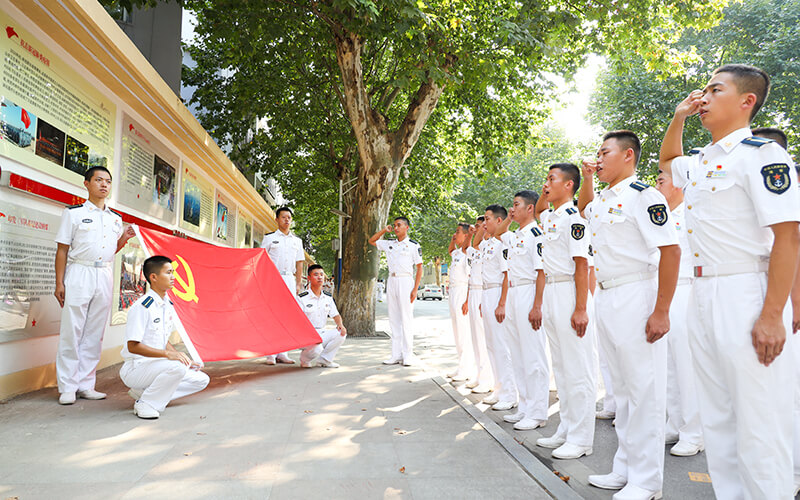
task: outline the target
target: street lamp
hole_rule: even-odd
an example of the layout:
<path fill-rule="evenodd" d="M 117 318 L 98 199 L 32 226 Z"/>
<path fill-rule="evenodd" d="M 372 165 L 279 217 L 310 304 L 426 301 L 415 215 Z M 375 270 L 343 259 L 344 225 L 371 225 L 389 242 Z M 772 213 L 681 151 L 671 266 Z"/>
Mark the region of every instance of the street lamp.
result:
<path fill-rule="evenodd" d="M 338 236 L 335 242 L 334 248 L 337 252 L 336 277 L 336 292 L 338 293 L 341 281 L 342 269 L 342 253 L 343 219 L 352 217 L 343 211 L 343 196 L 356 187 L 357 179 L 352 179 L 346 182 L 341 179 L 339 181 L 339 186 L 338 209 L 331 209 L 330 211 L 338 217 Z M 347 186 L 345 190 L 345 185 Z"/>

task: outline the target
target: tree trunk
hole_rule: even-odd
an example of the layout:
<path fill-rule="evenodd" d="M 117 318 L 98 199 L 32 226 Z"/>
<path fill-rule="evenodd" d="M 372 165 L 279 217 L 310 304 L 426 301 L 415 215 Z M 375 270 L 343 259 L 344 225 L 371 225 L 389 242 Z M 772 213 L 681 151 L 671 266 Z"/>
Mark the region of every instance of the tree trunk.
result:
<path fill-rule="evenodd" d="M 442 278 L 441 269 L 442 261 L 441 257 L 437 256 L 434 260 L 434 266 L 436 284 L 441 287 L 442 283 Z"/>

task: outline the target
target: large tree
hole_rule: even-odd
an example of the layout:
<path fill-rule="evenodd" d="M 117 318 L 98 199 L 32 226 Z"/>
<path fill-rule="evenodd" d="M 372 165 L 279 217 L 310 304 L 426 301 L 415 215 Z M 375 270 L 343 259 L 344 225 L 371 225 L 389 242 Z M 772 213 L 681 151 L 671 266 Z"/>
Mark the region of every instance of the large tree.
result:
<path fill-rule="evenodd" d="M 640 47 L 650 65 L 661 68 L 673 63 L 677 54 L 661 48 L 685 26 L 713 23 L 722 0 L 706 0 L 698 2 L 645 0 L 584 2 L 561 1 L 521 2 L 514 0 L 323 0 L 186 0 L 185 4 L 197 14 L 197 38 L 188 49 L 197 66 L 184 71 L 186 83 L 197 87 L 193 100 L 203 108 L 199 120 L 219 143 L 231 149 L 231 157 L 242 169 L 258 169 L 276 177 L 289 198 L 299 206 L 314 206 L 321 215 L 331 208 L 337 180 L 355 183 L 345 200 L 345 210 L 350 216 L 345 229 L 342 282 L 337 301 L 350 331 L 360 336 L 373 333 L 374 324 L 373 288 L 379 260 L 377 252 L 367 243 L 368 237 L 386 223 L 395 191 L 408 162 L 434 175 L 436 160 L 414 152 L 426 126 L 435 124 L 439 137 L 463 137 L 466 127 L 470 140 L 465 146 L 481 168 L 494 168 L 510 149 L 525 142 L 530 124 L 542 118 L 547 84 L 542 72 L 571 73 L 588 53 L 629 46 Z M 429 140 L 421 152 L 436 152 L 437 143 Z"/>

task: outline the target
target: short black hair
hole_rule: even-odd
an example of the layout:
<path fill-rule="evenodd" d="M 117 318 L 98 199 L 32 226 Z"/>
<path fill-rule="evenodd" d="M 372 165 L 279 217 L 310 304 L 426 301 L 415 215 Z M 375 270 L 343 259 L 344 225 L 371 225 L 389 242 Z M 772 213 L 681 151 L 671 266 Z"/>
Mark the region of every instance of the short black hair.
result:
<path fill-rule="evenodd" d="M 494 217 L 499 217 L 503 219 L 507 217 L 508 213 L 505 207 L 501 205 L 497 204 L 493 204 L 486 207 L 485 210 L 491 212 Z"/>
<path fill-rule="evenodd" d="M 515 193 L 514 197 L 517 198 L 517 197 L 521 198 L 525 201 L 526 205 L 534 205 L 537 203 L 539 196 L 537 193 L 531 190 L 523 190 Z"/>
<path fill-rule="evenodd" d="M 566 181 L 573 181 L 573 195 L 577 192 L 580 186 L 580 182 L 581 178 L 580 170 L 575 164 L 569 163 L 555 163 L 550 166 L 548 170 L 559 169 L 563 174 Z"/>
<path fill-rule="evenodd" d="M 788 142 L 786 134 L 780 129 L 772 127 L 760 127 L 752 130 L 751 133 L 755 136 L 774 140 L 776 142 L 785 149 L 788 149 Z"/>
<path fill-rule="evenodd" d="M 410 227 L 410 223 L 409 219 L 404 216 L 398 216 L 393 219 L 393 221 L 398 221 L 398 220 L 403 222 L 409 227 Z"/>
<path fill-rule="evenodd" d="M 313 271 L 318 269 L 322 269 L 324 273 L 324 269 L 322 265 L 316 264 L 312 264 L 312 265 L 308 267 L 307 274 L 308 275 L 310 276 Z"/>
<path fill-rule="evenodd" d="M 716 69 L 713 74 L 728 73 L 733 76 L 734 83 L 740 93 L 754 93 L 756 96 L 756 102 L 751 112 L 750 119 L 751 121 L 767 99 L 770 88 L 770 79 L 767 73 L 761 69 L 753 66 L 742 64 L 726 64 Z"/>
<path fill-rule="evenodd" d="M 283 212 L 287 212 L 292 216 L 293 216 L 293 212 L 290 208 L 286 206 L 281 206 L 283 207 L 278 208 L 275 213 L 275 218 L 277 219 L 280 215 Z"/>
<path fill-rule="evenodd" d="M 110 179 L 112 177 L 111 173 L 106 167 L 102 166 L 93 166 L 88 169 L 84 174 L 84 181 L 91 181 L 95 173 L 99 171 L 108 173 Z"/>
<path fill-rule="evenodd" d="M 468 233 L 470 228 L 470 224 L 461 222 L 457 224 L 457 228 L 461 230 L 464 233 Z"/>
<path fill-rule="evenodd" d="M 478 221 L 476 222 L 483 222 L 485 219 L 485 215 L 479 215 L 476 220 Z"/>
<path fill-rule="evenodd" d="M 171 265 L 172 260 L 166 256 L 160 255 L 155 255 L 146 259 L 143 264 L 143 273 L 146 280 L 150 285 L 150 275 L 160 273 L 164 266 L 164 265 L 169 264 Z"/>
<path fill-rule="evenodd" d="M 603 137 L 603 142 L 609 139 L 614 139 L 622 145 L 626 149 L 633 149 L 635 156 L 635 163 L 638 163 L 641 153 L 641 144 L 637 135 L 633 132 L 629 130 L 618 130 L 607 132 Z"/>

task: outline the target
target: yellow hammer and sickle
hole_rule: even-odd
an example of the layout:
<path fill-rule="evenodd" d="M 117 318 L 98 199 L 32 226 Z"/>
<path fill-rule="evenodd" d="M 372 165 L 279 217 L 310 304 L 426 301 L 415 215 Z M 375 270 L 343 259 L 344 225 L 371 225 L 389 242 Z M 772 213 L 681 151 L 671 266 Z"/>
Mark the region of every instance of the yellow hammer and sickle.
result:
<path fill-rule="evenodd" d="M 187 302 L 192 301 L 199 304 L 199 300 L 195 290 L 195 283 L 192 272 L 190 267 L 180 255 L 176 255 L 176 258 L 181 262 L 173 261 L 172 264 L 174 271 L 175 279 L 183 289 L 183 291 L 174 288 L 173 291 L 177 297 Z M 188 281 L 188 285 L 177 272 L 178 268 L 182 264 L 186 271 L 186 277 Z"/>

